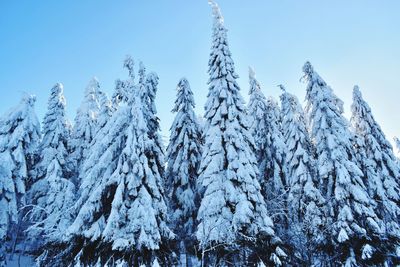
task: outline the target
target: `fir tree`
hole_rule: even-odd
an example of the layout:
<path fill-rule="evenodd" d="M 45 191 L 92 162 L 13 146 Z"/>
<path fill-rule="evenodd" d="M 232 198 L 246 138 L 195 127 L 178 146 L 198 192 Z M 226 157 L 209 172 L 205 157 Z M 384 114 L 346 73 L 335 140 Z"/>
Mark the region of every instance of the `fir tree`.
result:
<path fill-rule="evenodd" d="M 290 189 L 288 195 L 288 215 L 289 219 L 288 240 L 293 251 L 293 265 L 303 265 L 312 266 L 316 261 L 317 252 L 324 240 L 324 200 L 318 188 L 318 183 L 313 157 L 313 150 L 310 138 L 307 130 L 303 108 L 296 97 L 286 92 L 282 85 L 283 94 L 281 95 L 282 111 L 282 125 L 284 141 L 287 147 L 285 162 L 287 169 L 288 184 Z"/>
<path fill-rule="evenodd" d="M 79 174 L 82 162 L 84 162 L 87 153 L 91 143 L 96 133 L 98 127 L 97 124 L 97 120 L 100 109 L 98 97 L 100 85 L 97 79 L 93 78 L 89 83 L 85 91 L 85 95 L 80 107 L 77 112 L 71 138 L 70 145 L 72 151 L 71 156 L 71 160 L 73 164 L 75 173 L 74 174 L 75 177 Z M 78 185 L 80 181 L 76 181 Z"/>
<path fill-rule="evenodd" d="M 83 204 L 73 224 L 68 230 L 67 243 L 71 244 L 67 253 L 63 255 L 66 262 L 71 259 L 69 253 L 78 249 L 74 261 L 84 264 L 94 264 L 98 259 L 101 264 L 120 259 L 130 265 L 137 266 L 144 264 L 148 266 L 157 259 L 166 265 L 170 265 L 171 254 L 168 250 L 167 244 L 174 236 L 167 224 L 167 207 L 165 203 L 161 177 L 157 169 L 152 166 L 149 158 L 155 151 L 150 151 L 154 146 L 148 135 L 147 121 L 143 113 L 144 108 L 139 95 L 138 85 L 134 83 L 133 60 L 128 60 L 129 64 L 125 64 L 130 74 L 130 80 L 117 82 L 118 87 L 114 97 L 119 101 L 119 108 L 113 115 L 101 132 L 101 136 L 93 146 L 91 155 L 87 160 L 84 168 L 86 176 L 80 189 L 88 189 L 82 193 L 80 200 Z M 93 255 L 93 247 L 97 248 Z"/>
<path fill-rule="evenodd" d="M 9 111 L 0 118 L 0 266 L 6 266 L 6 255 L 7 245 L 12 238 L 13 243 L 12 246 L 15 247 L 15 242 L 19 232 L 20 216 L 19 210 L 25 205 L 25 197 L 26 185 L 29 181 L 30 174 L 36 154 L 36 150 L 40 139 L 40 126 L 34 110 L 35 97 L 27 95 L 22 98 L 19 105 Z"/>
<path fill-rule="evenodd" d="M 177 90 L 177 98 L 172 112 L 176 113 L 175 119 L 170 129 L 171 134 L 167 151 L 168 164 L 167 173 L 169 192 L 171 192 L 171 208 L 173 212 L 172 220 L 175 227 L 175 231 L 182 242 L 182 249 L 181 253 L 185 254 L 186 249 L 192 254 L 194 254 L 195 237 L 194 237 L 196 217 L 198 208 L 197 194 L 198 172 L 201 156 L 201 147 L 202 143 L 201 132 L 194 110 L 195 104 L 193 96 L 188 80 L 184 78 L 178 83 Z"/>
<path fill-rule="evenodd" d="M 267 165 L 267 157 L 265 156 L 267 153 L 267 149 L 265 146 L 267 143 L 266 139 L 267 127 L 267 108 L 266 99 L 264 95 L 261 90 L 261 86 L 255 77 L 255 73 L 253 69 L 249 67 L 249 78 L 250 88 L 249 92 L 250 98 L 248 105 L 248 110 L 250 125 L 250 129 L 254 139 L 256 150 L 256 157 L 258 161 L 259 168 L 261 173 L 264 173 Z M 261 176 L 260 182 L 263 183 L 263 177 Z"/>
<path fill-rule="evenodd" d="M 397 222 L 400 211 L 399 206 L 400 198 L 400 194 L 398 181 L 400 177 L 400 171 L 397 165 L 392 146 L 386 138 L 379 125 L 374 118 L 370 108 L 363 98 L 358 86 L 355 86 L 353 92 L 353 98 L 351 123 L 356 133 L 361 140 L 358 147 L 357 155 L 364 174 L 364 180 L 370 196 L 376 201 L 377 205 L 376 212 L 380 218 L 386 225 L 386 231 L 388 240 L 384 242 L 382 250 L 386 250 L 388 255 L 395 255 L 395 250 L 400 241 L 400 228 Z"/>
<path fill-rule="evenodd" d="M 43 121 L 42 140 L 39 146 L 40 159 L 36 166 L 36 180 L 29 192 L 30 196 L 30 200 L 33 207 L 29 214 L 31 225 L 28 230 L 32 239 L 40 240 L 38 244 L 57 242 L 61 241 L 61 235 L 72 221 L 71 212 L 71 208 L 73 204 L 75 187 L 69 179 L 71 171 L 67 165 L 69 153 L 67 144 L 69 137 L 69 128 L 65 113 L 66 102 L 63 93 L 63 88 L 62 84 L 56 84 L 51 90 L 51 94 L 48 103 L 48 109 Z"/>
<path fill-rule="evenodd" d="M 328 233 L 326 249 L 331 258 L 327 258 L 325 264 L 343 264 L 347 266 L 353 266 L 362 265 L 366 254 L 374 250 L 373 246 L 382 233 L 379 220 L 374 210 L 375 203 L 369 196 L 363 181 L 363 174 L 356 164 L 355 154 L 351 142 L 352 136 L 349 129 L 349 123 L 343 116 L 343 103 L 326 83 L 314 70 L 308 61 L 303 68 L 305 74 L 304 78 L 308 81 L 306 97 L 307 103 L 306 109 L 310 128 L 312 141 L 316 148 L 316 165 L 321 192 L 327 201 L 327 217 Z"/>
<path fill-rule="evenodd" d="M 276 240 L 272 221 L 268 215 L 266 204 L 261 194 L 261 188 L 257 179 L 258 172 L 256 160 L 253 152 L 254 148 L 254 141 L 250 133 L 244 104 L 239 92 L 239 87 L 236 81 L 237 76 L 227 41 L 227 33 L 219 8 L 215 2 L 209 1 L 213 9 L 214 22 L 213 29 L 213 42 L 209 62 L 209 90 L 205 110 L 205 143 L 200 168 L 200 180 L 205 188 L 198 214 L 199 223 L 197 230 L 197 236 L 202 250 L 202 254 L 206 256 L 206 262 L 202 261 L 203 265 L 218 264 L 225 264 L 230 261 L 232 265 L 242 266 L 246 262 L 255 264 L 261 257 L 265 262 L 281 264 L 279 257 L 285 254 L 276 245 Z"/>
<path fill-rule="evenodd" d="M 262 192 L 267 201 L 270 212 L 280 218 L 285 207 L 286 188 L 287 184 L 284 175 L 284 166 L 285 146 L 281 131 L 280 120 L 280 109 L 276 101 L 270 97 L 267 100 L 261 90 L 261 87 L 255 76 L 254 70 L 250 68 L 249 75 L 250 91 L 249 89 L 250 99 L 248 109 L 249 119 L 252 126 L 251 131 L 255 140 L 255 144 L 260 174 L 260 181 L 262 188 Z"/>

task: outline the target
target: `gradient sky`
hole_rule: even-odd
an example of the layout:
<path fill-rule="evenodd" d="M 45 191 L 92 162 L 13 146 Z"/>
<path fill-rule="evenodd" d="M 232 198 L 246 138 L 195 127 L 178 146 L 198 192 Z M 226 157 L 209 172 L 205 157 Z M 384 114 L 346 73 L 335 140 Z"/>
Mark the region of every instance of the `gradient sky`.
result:
<path fill-rule="evenodd" d="M 167 135 L 173 116 L 170 112 L 173 106 L 177 81 L 184 76 L 190 81 L 197 103 L 196 111 L 202 115 L 207 91 L 207 65 L 211 42 L 211 10 L 206 0 L 132 0 L 110 1 L 101 0 L 73 1 L 16 1 L 6 0 L 0 2 L 0 114 L 18 102 L 23 92 L 35 94 L 37 98 L 36 110 L 41 121 L 45 112 L 50 89 L 57 81 L 64 84 L 68 115 L 72 121 L 83 95 L 83 91 L 92 76 L 97 76 L 104 90 L 111 96 L 115 79 L 128 77 L 121 64 L 126 54 L 131 54 L 137 61 L 142 60 L 148 69 L 158 73 L 160 80 L 157 103 L 163 134 Z M 306 85 L 299 81 L 302 75 L 301 68 L 305 61 L 310 60 L 319 74 L 325 79 L 339 97 L 344 100 L 348 117 L 353 84 L 359 85 L 375 116 L 390 140 L 396 135 L 400 136 L 400 1 L 352 0 L 321 1 L 317 0 L 250 0 L 219 0 L 227 28 L 229 41 L 243 95 L 247 100 L 248 84 L 248 65 L 253 66 L 266 94 L 277 98 L 280 93 L 276 85 L 283 84 L 303 101 Z"/>

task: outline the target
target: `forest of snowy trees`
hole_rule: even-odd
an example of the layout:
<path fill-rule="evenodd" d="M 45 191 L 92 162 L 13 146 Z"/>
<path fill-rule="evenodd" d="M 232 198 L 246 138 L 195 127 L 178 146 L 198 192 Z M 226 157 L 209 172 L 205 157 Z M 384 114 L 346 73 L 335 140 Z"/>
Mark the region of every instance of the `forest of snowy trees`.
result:
<path fill-rule="evenodd" d="M 218 4 L 210 0 L 213 15 L 212 42 L 208 70 L 208 93 L 202 122 L 195 112 L 195 99 L 188 80 L 184 78 L 178 81 L 176 99 L 172 111 L 175 117 L 170 129 L 169 143 L 163 143 L 155 102 L 159 77 L 128 56 L 122 63 L 128 74 L 125 79 L 117 80 L 114 93 L 110 98 L 103 92 L 97 79 L 92 79 L 85 90 L 83 99 L 72 124 L 67 118 L 63 84 L 57 83 L 51 88 L 46 113 L 41 124 L 35 114 L 35 96 L 24 95 L 19 103 L 0 118 L 0 266 L 7 266 L 22 255 L 32 258 L 37 266 L 255 266 L 396 266 L 400 263 L 400 160 L 396 157 L 400 151 L 400 141 L 395 137 L 396 150 L 385 136 L 358 86 L 354 86 L 350 120 L 344 117 L 344 104 L 309 62 L 304 63 L 301 80 L 306 84 L 305 106 L 281 84 L 280 102 L 270 97 L 266 97 L 253 69 L 249 69 L 249 103 L 244 103 L 227 38 L 227 31 Z"/>

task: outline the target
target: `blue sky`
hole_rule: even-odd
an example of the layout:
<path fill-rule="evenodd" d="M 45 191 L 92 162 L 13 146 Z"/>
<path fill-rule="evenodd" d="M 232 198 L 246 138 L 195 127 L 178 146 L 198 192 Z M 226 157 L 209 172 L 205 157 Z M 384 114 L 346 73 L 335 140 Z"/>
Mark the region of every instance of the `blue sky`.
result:
<path fill-rule="evenodd" d="M 41 121 L 45 112 L 50 88 L 57 82 L 63 82 L 68 105 L 68 116 L 72 121 L 83 94 L 83 90 L 92 76 L 97 76 L 104 90 L 111 94 L 115 79 L 128 77 L 121 64 L 126 54 L 131 54 L 137 61 L 142 60 L 149 70 L 156 71 L 160 77 L 157 106 L 163 132 L 166 136 L 174 115 L 170 113 L 174 103 L 176 83 L 183 76 L 189 79 L 197 102 L 197 112 L 202 115 L 207 91 L 207 65 L 211 42 L 211 11 L 206 0 L 187 1 L 181 0 L 132 0 L 110 1 L 101 0 L 73 1 L 0 1 L 0 114 L 18 102 L 23 92 L 35 94 L 38 98 L 36 109 Z M 280 92 L 276 86 L 282 83 L 303 101 L 306 85 L 298 81 L 302 75 L 301 68 L 306 60 L 310 60 L 318 72 L 332 87 L 337 95 L 344 100 L 348 116 L 353 85 L 358 84 L 390 141 L 394 135 L 400 135 L 400 36 L 399 32 L 400 24 L 400 1 L 352 0 L 323 1 L 317 0 L 284 0 L 280 1 L 264 0 L 243 1 L 235 0 L 219 0 L 225 18 L 230 46 L 236 66 L 243 95 L 247 100 L 248 82 L 248 65 L 253 66 L 266 94 L 277 98 Z"/>

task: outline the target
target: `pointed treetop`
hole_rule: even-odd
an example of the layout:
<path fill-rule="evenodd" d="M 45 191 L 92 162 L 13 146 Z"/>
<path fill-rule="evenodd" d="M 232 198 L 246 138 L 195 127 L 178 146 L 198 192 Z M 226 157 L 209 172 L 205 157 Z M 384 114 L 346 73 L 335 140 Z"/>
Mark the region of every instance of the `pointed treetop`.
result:
<path fill-rule="evenodd" d="M 51 94 L 54 95 L 58 96 L 58 103 L 63 104 L 61 105 L 66 106 L 66 100 L 63 94 L 63 84 L 61 83 L 56 83 L 51 90 Z"/>
<path fill-rule="evenodd" d="M 31 95 L 27 93 L 24 93 L 21 99 L 21 103 L 24 103 L 29 105 L 33 107 L 36 101 L 36 97 L 35 95 Z"/>
<path fill-rule="evenodd" d="M 86 96 L 91 94 L 96 93 L 97 90 L 99 89 L 100 85 L 98 80 L 97 77 L 94 76 L 89 82 L 85 90 L 85 94 Z"/>
<path fill-rule="evenodd" d="M 128 69 L 130 78 L 134 79 L 135 78 L 134 67 L 134 62 L 133 58 L 129 55 L 127 55 L 124 61 L 123 66 L 124 67 L 127 69 Z"/>
<path fill-rule="evenodd" d="M 285 89 L 284 85 L 280 84 L 276 87 L 278 87 L 283 91 L 281 92 L 286 93 L 286 87 Z"/>
<path fill-rule="evenodd" d="M 394 137 L 394 141 L 398 151 L 397 151 L 400 156 L 400 140 L 396 137 Z"/>
<path fill-rule="evenodd" d="M 221 11 L 217 3 L 213 0 L 208 0 L 209 5 L 212 7 L 213 15 L 214 19 L 214 23 L 216 24 L 223 25 L 224 23 L 224 19 L 222 15 Z"/>
<path fill-rule="evenodd" d="M 261 86 L 257 79 L 256 80 L 256 75 L 254 69 L 251 67 L 249 67 L 249 82 L 250 84 L 249 95 L 253 95 L 251 94 L 256 93 L 258 96 L 258 94 L 262 94 L 261 90 Z"/>
<path fill-rule="evenodd" d="M 190 107 L 194 108 L 195 104 L 192 91 L 190 87 L 189 81 L 185 78 L 182 78 L 179 82 L 177 86 L 177 98 L 175 102 L 175 106 L 172 112 L 177 112 L 182 109 L 183 110 L 187 111 Z"/>

